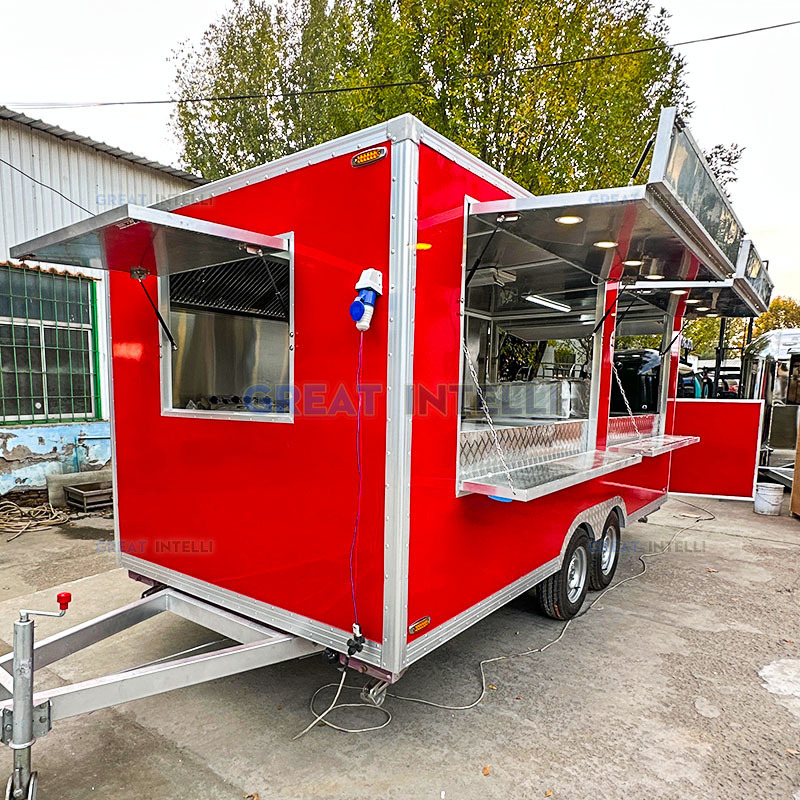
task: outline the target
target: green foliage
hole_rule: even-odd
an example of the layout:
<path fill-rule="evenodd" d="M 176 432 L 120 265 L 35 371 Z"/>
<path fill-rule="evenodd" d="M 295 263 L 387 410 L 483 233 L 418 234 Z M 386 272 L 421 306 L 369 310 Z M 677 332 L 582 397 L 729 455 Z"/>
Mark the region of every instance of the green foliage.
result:
<path fill-rule="evenodd" d="M 719 318 L 710 318 L 704 317 L 685 322 L 682 331 L 684 337 L 693 340 L 692 353 L 703 359 L 715 358 L 716 349 L 719 344 L 720 325 L 721 321 Z M 726 324 L 725 342 L 726 352 L 725 358 L 735 358 L 740 354 L 736 351 L 743 347 L 747 325 L 747 320 L 742 318 L 728 318 Z"/>
<path fill-rule="evenodd" d="M 661 349 L 663 345 L 662 334 L 653 334 L 651 335 L 637 335 L 633 336 L 617 337 L 615 341 L 615 350 L 646 349 Z"/>
<path fill-rule="evenodd" d="M 784 296 L 778 296 L 771 301 L 769 310 L 757 318 L 754 323 L 753 333 L 755 337 L 771 330 L 785 328 L 800 328 L 800 303 L 792 298 Z M 693 352 L 701 358 L 711 358 L 715 356 L 719 338 L 720 319 L 701 318 L 685 323 L 683 330 L 683 335 L 693 340 Z M 737 351 L 744 347 L 748 320 L 741 318 L 728 318 L 726 325 L 725 345 L 727 349 L 726 358 L 737 357 Z"/>
<path fill-rule="evenodd" d="M 264 100 L 187 102 L 179 105 L 173 120 L 187 168 L 217 178 L 342 135 L 408 111 L 537 194 L 625 184 L 655 124 L 661 105 L 686 105 L 682 60 L 666 46 L 667 12 L 654 10 L 648 0 L 520 0 L 514 3 L 483 0 L 304 0 L 269 3 L 261 0 L 235 0 L 229 11 L 207 30 L 198 48 L 186 45 L 175 55 L 177 95 L 185 99 L 258 93 L 270 96 Z M 528 70 L 524 67 L 656 45 L 657 51 L 548 69 Z M 412 86 L 304 96 L 297 93 L 331 88 L 392 83 L 414 81 Z"/>
<path fill-rule="evenodd" d="M 800 303 L 792 298 L 784 296 L 777 296 L 770 303 L 769 310 L 757 318 L 754 324 L 754 336 L 758 336 L 771 330 L 786 328 L 800 328 Z"/>

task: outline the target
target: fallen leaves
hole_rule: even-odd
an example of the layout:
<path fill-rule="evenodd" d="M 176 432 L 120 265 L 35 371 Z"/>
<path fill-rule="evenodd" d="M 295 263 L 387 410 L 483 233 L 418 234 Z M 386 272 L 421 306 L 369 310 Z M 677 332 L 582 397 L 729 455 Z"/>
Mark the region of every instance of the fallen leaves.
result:
<path fill-rule="evenodd" d="M 489 776 L 491 772 L 491 766 L 487 765 L 483 767 L 482 774 L 485 776 Z"/>
<path fill-rule="evenodd" d="M 553 794 L 554 793 L 552 789 L 551 790 L 547 790 L 545 793 L 545 797 L 551 797 Z"/>
<path fill-rule="evenodd" d="M 496 690 L 497 688 L 495 685 L 489 684 L 488 687 L 491 690 Z"/>
<path fill-rule="evenodd" d="M 706 570 L 707 573 L 717 573 L 718 571 L 719 570 L 709 567 L 707 567 Z"/>
<path fill-rule="evenodd" d="M 786 748 L 786 753 L 790 755 L 795 756 L 800 755 L 800 751 L 796 749 L 792 748 Z"/>
<path fill-rule="evenodd" d="M 259 794 L 257 793 L 250 793 L 246 795 L 245 800 L 259 800 Z"/>

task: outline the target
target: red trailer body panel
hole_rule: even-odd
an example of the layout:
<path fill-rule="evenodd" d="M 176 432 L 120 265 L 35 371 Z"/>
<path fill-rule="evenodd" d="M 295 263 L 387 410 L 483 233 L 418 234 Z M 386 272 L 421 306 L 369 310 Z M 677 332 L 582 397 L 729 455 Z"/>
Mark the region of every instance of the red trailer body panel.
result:
<path fill-rule="evenodd" d="M 292 424 L 180 418 L 161 415 L 158 329 L 140 288 L 128 275 L 110 274 L 118 510 L 122 552 L 199 580 L 347 631 L 354 620 L 349 577 L 349 553 L 356 508 L 357 479 L 355 445 L 354 387 L 359 336 L 347 313 L 355 284 L 365 264 L 388 271 L 390 157 L 366 168 L 352 169 L 349 154 L 179 209 L 178 213 L 270 234 L 294 231 L 296 245 L 294 266 L 295 296 L 316 300 L 295 304 L 295 383 L 301 390 Z M 357 587 L 360 623 L 368 639 L 381 641 L 383 566 L 383 478 L 385 459 L 385 392 L 376 391 L 364 420 L 364 485 L 358 554 Z M 387 317 L 379 313 L 364 343 L 363 382 L 367 386 L 383 387 L 386 377 Z M 146 280 L 152 297 L 157 295 L 156 280 Z"/>
<path fill-rule="evenodd" d="M 737 499 L 753 499 L 757 474 L 764 400 L 746 400 L 678 399 L 675 403 L 675 432 L 700 436 L 700 443 L 687 451 L 673 452 L 669 486 L 670 491 L 707 496 Z"/>

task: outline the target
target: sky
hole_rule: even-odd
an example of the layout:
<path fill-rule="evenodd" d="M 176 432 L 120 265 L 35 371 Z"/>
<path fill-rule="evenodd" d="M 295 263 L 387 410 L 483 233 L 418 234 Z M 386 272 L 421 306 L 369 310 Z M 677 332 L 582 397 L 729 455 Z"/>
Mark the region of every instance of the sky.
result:
<path fill-rule="evenodd" d="M 179 42 L 197 39 L 228 5 L 227 0 L 138 0 L 134 12 L 114 12 L 108 0 L 40 0 L 24 3 L 5 1 L 0 4 L 0 29 L 5 33 L 5 62 L 0 74 L 0 104 L 146 157 L 178 167 L 179 146 L 170 129 L 170 111 L 168 106 L 65 109 L 27 108 L 20 104 L 31 103 L 150 99 L 170 96 L 176 65 L 170 59 Z M 800 187 L 800 165 L 796 145 L 800 123 L 800 108 L 797 78 L 800 73 L 800 26 L 678 49 L 686 57 L 689 92 L 696 108 L 689 125 L 702 148 L 733 142 L 745 147 L 737 183 L 729 188 L 735 210 L 763 258 L 768 259 L 777 293 L 800 297 L 800 261 L 792 239 L 799 226 L 792 218 L 796 187 Z M 672 14 L 670 41 L 674 42 L 800 19 L 800 0 L 663 0 L 661 4 Z"/>

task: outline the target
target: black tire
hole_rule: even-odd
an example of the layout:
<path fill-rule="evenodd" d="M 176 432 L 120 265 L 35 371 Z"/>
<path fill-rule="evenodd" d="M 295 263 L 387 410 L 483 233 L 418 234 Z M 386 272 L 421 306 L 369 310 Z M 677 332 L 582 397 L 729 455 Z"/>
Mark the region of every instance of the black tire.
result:
<path fill-rule="evenodd" d="M 537 595 L 542 611 L 549 617 L 560 620 L 572 619 L 579 611 L 584 601 L 588 588 L 588 578 L 590 558 L 590 542 L 588 534 L 584 528 L 580 527 L 575 530 L 565 551 L 561 569 L 537 585 Z"/>
<path fill-rule="evenodd" d="M 616 512 L 611 511 L 604 524 L 600 538 L 592 542 L 589 572 L 589 588 L 596 591 L 606 588 L 612 581 L 619 561 L 621 530 L 619 518 Z"/>

